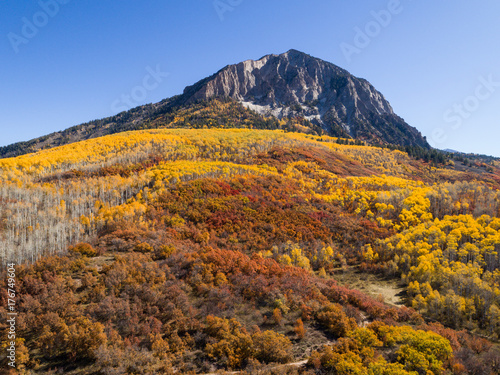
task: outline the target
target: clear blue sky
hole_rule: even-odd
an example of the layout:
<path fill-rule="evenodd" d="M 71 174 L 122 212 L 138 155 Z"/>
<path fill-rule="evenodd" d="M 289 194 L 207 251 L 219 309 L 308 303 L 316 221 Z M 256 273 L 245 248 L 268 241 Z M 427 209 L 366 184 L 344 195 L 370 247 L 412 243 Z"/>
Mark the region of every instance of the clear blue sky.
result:
<path fill-rule="evenodd" d="M 123 95 L 130 95 L 132 104 L 150 103 L 181 93 L 183 88 L 229 64 L 248 59 L 257 59 L 269 53 L 281 53 L 293 48 L 334 63 L 371 82 L 391 103 L 396 113 L 421 131 L 435 147 L 500 156 L 500 3 L 496 0 L 469 1 L 463 0 L 371 0 L 357 1 L 335 0 L 216 0 L 151 1 L 59 0 L 58 10 L 53 0 L 32 1 L 4 0 L 0 2 L 0 145 L 26 140 L 91 120 L 112 115 L 124 107 Z M 159 70 L 160 76 L 148 77 L 150 70 Z M 359 37 L 359 30 L 370 35 Z"/>

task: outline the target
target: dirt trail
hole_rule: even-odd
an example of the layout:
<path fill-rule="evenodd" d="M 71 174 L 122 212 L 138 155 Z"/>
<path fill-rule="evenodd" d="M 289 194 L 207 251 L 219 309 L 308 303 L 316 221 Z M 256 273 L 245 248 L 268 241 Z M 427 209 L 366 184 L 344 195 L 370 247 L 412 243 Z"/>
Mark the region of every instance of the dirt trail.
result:
<path fill-rule="evenodd" d="M 360 273 L 354 268 L 350 268 L 343 272 L 338 270 L 333 277 L 340 285 L 343 285 L 352 289 L 356 289 L 371 296 L 376 298 L 379 297 L 387 304 L 398 307 L 404 304 L 404 302 L 401 297 L 405 290 L 399 285 L 398 280 L 388 280 L 381 276 L 365 273 Z"/>
<path fill-rule="evenodd" d="M 385 303 L 395 306 L 402 306 L 403 302 L 400 295 L 404 290 L 404 289 L 396 285 L 386 284 L 388 285 L 374 284 L 370 284 L 367 290 L 371 294 L 377 296 L 381 295 Z"/>
<path fill-rule="evenodd" d="M 303 366 L 307 364 L 308 360 L 301 360 L 301 361 L 284 364 L 268 367 L 265 368 L 268 370 L 273 370 L 281 368 L 290 366 L 293 367 L 299 367 Z M 231 372 L 221 372 L 211 373 L 201 374 L 204 375 L 232 375 L 241 373 L 243 371 L 235 371 Z"/>

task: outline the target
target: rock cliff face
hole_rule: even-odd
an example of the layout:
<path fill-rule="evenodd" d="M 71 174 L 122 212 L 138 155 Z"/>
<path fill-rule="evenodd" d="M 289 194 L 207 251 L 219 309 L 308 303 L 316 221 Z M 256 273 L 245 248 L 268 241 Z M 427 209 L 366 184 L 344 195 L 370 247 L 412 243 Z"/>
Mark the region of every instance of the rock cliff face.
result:
<path fill-rule="evenodd" d="M 319 125 L 330 134 L 348 136 L 373 142 L 429 147 L 426 141 L 419 132 L 394 113 L 389 103 L 368 81 L 355 77 L 345 70 L 333 64 L 295 50 L 291 50 L 281 55 L 267 55 L 256 61 L 248 60 L 235 65 L 229 65 L 210 77 L 204 79 L 186 88 L 180 99 L 183 104 L 187 104 L 216 97 L 227 97 L 239 101 L 249 108 L 265 115 L 273 115 L 279 118 L 301 116 Z"/>

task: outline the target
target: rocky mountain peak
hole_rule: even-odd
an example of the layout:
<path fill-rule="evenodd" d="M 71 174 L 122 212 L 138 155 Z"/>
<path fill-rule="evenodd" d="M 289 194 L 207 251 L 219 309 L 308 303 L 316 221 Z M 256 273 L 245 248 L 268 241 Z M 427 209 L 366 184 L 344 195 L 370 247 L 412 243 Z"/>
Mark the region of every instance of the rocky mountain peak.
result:
<path fill-rule="evenodd" d="M 355 77 L 345 70 L 333 64 L 311 56 L 305 53 L 292 49 L 280 55 L 269 54 L 257 60 L 247 60 L 237 64 L 226 66 L 214 75 L 186 88 L 181 99 L 183 103 L 187 104 L 216 97 L 227 97 L 238 101 L 247 107 L 267 116 L 272 115 L 279 118 L 300 116 L 320 126 L 329 134 L 353 137 L 373 142 L 423 146 L 429 147 L 426 141 L 416 129 L 410 126 L 401 118 L 395 114 L 389 103 L 368 81 Z"/>

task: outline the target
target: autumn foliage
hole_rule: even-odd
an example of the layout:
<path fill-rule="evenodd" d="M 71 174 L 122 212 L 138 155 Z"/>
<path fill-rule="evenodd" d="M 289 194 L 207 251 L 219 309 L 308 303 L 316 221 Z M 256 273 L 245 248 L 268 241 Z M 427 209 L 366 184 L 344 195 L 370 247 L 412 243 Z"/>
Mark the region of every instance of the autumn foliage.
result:
<path fill-rule="evenodd" d="M 308 365 L 290 370 L 302 373 L 368 374 L 467 374 L 478 368 L 495 373 L 500 355 L 494 342 L 500 335 L 499 195 L 493 177 L 480 175 L 470 178 L 450 168 L 435 168 L 401 151 L 339 142 L 336 138 L 278 130 L 202 129 L 208 113 L 200 109 L 200 129 L 157 129 L 117 134 L 0 161 L 0 255 L 3 261 L 18 261 L 19 332 L 23 366 L 28 370 L 66 372 L 78 367 L 85 373 L 207 373 L 228 369 L 254 371 L 306 359 Z M 405 286 L 408 306 L 394 306 L 335 281 L 338 275 L 353 269 L 399 279 Z M 2 279 L 0 315 L 7 317 L 7 297 Z M 187 117 L 170 119 L 178 126 L 197 121 Z M 2 343 L 6 332 L 4 322 L 0 329 Z M 287 127 L 271 121 L 278 129 Z"/>

